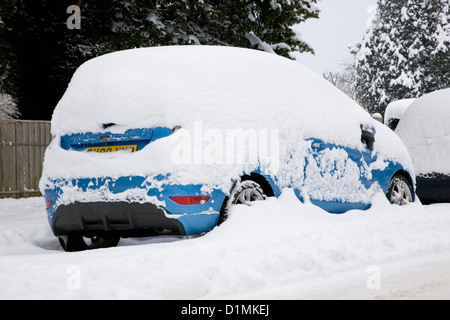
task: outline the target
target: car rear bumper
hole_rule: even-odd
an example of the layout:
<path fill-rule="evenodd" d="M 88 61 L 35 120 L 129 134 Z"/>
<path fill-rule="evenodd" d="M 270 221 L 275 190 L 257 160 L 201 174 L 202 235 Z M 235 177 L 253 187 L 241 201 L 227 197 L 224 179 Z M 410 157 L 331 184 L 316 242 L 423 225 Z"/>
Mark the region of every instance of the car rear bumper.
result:
<path fill-rule="evenodd" d="M 50 188 L 45 191 L 48 220 L 53 232 L 57 236 L 65 235 L 71 232 L 80 232 L 84 234 L 96 234 L 104 232 L 113 232 L 125 237 L 126 236 L 152 235 L 157 231 L 172 232 L 169 234 L 186 235 L 195 235 L 208 232 L 218 224 L 221 207 L 226 195 L 220 190 L 211 190 L 206 195 L 202 190 L 203 185 L 167 185 L 161 177 L 152 184 L 149 177 L 121 177 L 116 179 L 110 178 L 95 178 L 64 180 L 60 179 Z M 209 200 L 203 203 L 185 205 L 175 202 L 173 198 L 187 196 L 208 196 Z M 158 182 L 158 187 L 153 186 Z"/>
<path fill-rule="evenodd" d="M 183 225 L 177 219 L 169 218 L 164 210 L 151 203 L 106 202 L 93 202 L 91 203 L 75 203 L 67 205 L 62 205 L 58 207 L 53 217 L 53 231 L 56 236 L 62 236 L 74 231 L 86 234 L 100 232 L 115 232 L 124 236 L 138 234 L 148 235 L 152 233 L 165 232 L 171 231 L 171 234 L 186 235 Z"/>

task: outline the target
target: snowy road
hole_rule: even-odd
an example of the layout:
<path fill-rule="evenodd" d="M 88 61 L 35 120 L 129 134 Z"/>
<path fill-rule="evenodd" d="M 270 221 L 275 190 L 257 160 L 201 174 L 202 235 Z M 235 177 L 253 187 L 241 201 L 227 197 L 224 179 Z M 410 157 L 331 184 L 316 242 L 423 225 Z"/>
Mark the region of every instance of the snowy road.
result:
<path fill-rule="evenodd" d="M 291 192 L 287 191 L 279 198 L 256 203 L 251 207 L 242 206 L 234 207 L 227 222 L 206 235 L 195 239 L 163 241 L 159 239 L 123 239 L 116 248 L 73 253 L 63 252 L 47 223 L 43 198 L 0 200 L 0 299 L 450 299 L 450 204 L 423 206 L 417 203 L 404 207 L 392 207 L 381 194 L 369 211 L 352 211 L 342 215 L 330 215 L 311 205 L 299 203 Z"/>

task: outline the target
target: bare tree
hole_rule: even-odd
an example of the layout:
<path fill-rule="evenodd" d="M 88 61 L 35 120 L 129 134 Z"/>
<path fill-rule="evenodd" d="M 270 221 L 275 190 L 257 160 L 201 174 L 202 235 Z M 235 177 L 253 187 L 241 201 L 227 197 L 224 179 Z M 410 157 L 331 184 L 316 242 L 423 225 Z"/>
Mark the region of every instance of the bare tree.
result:
<path fill-rule="evenodd" d="M 339 72 L 331 72 L 323 73 L 323 77 L 354 100 L 357 101 L 356 90 L 356 67 L 354 61 L 342 61 L 343 71 Z"/>

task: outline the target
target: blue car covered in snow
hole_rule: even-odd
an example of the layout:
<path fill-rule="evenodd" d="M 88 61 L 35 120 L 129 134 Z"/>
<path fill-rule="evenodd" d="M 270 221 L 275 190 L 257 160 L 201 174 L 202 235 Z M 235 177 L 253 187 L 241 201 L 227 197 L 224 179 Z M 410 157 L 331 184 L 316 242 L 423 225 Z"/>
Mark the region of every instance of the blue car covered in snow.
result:
<path fill-rule="evenodd" d="M 206 233 L 225 221 L 231 206 L 281 195 L 285 188 L 292 188 L 300 201 L 309 201 L 331 213 L 342 213 L 354 209 L 368 209 L 376 193 L 384 193 L 390 202 L 401 205 L 414 201 L 414 174 L 408 152 L 398 137 L 325 80 L 297 63 L 275 55 L 247 49 L 201 46 L 176 46 L 127 50 L 106 55 L 87 62 L 77 70 L 65 94 L 55 109 L 52 120 L 53 141 L 46 152 L 40 187 L 45 197 L 49 224 L 65 251 L 116 246 L 121 238 L 160 235 L 197 235 Z"/>

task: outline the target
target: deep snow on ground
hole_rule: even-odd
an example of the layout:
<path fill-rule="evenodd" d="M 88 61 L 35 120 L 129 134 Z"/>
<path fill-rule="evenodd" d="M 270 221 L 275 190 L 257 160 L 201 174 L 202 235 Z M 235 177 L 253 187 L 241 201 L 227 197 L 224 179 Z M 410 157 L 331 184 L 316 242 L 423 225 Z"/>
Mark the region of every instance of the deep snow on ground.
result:
<path fill-rule="evenodd" d="M 300 204 L 291 190 L 285 190 L 280 199 L 270 198 L 264 202 L 254 203 L 251 207 L 237 206 L 232 208 L 229 219 L 223 224 L 204 236 L 190 239 L 122 239 L 117 248 L 103 249 L 72 253 L 63 252 L 47 223 L 43 198 L 0 199 L 0 299 L 450 299 L 450 204 L 423 206 L 419 202 L 403 207 L 391 206 L 380 193 L 376 198 L 373 207 L 367 211 L 351 211 L 341 215 L 331 215 L 309 204 Z"/>

